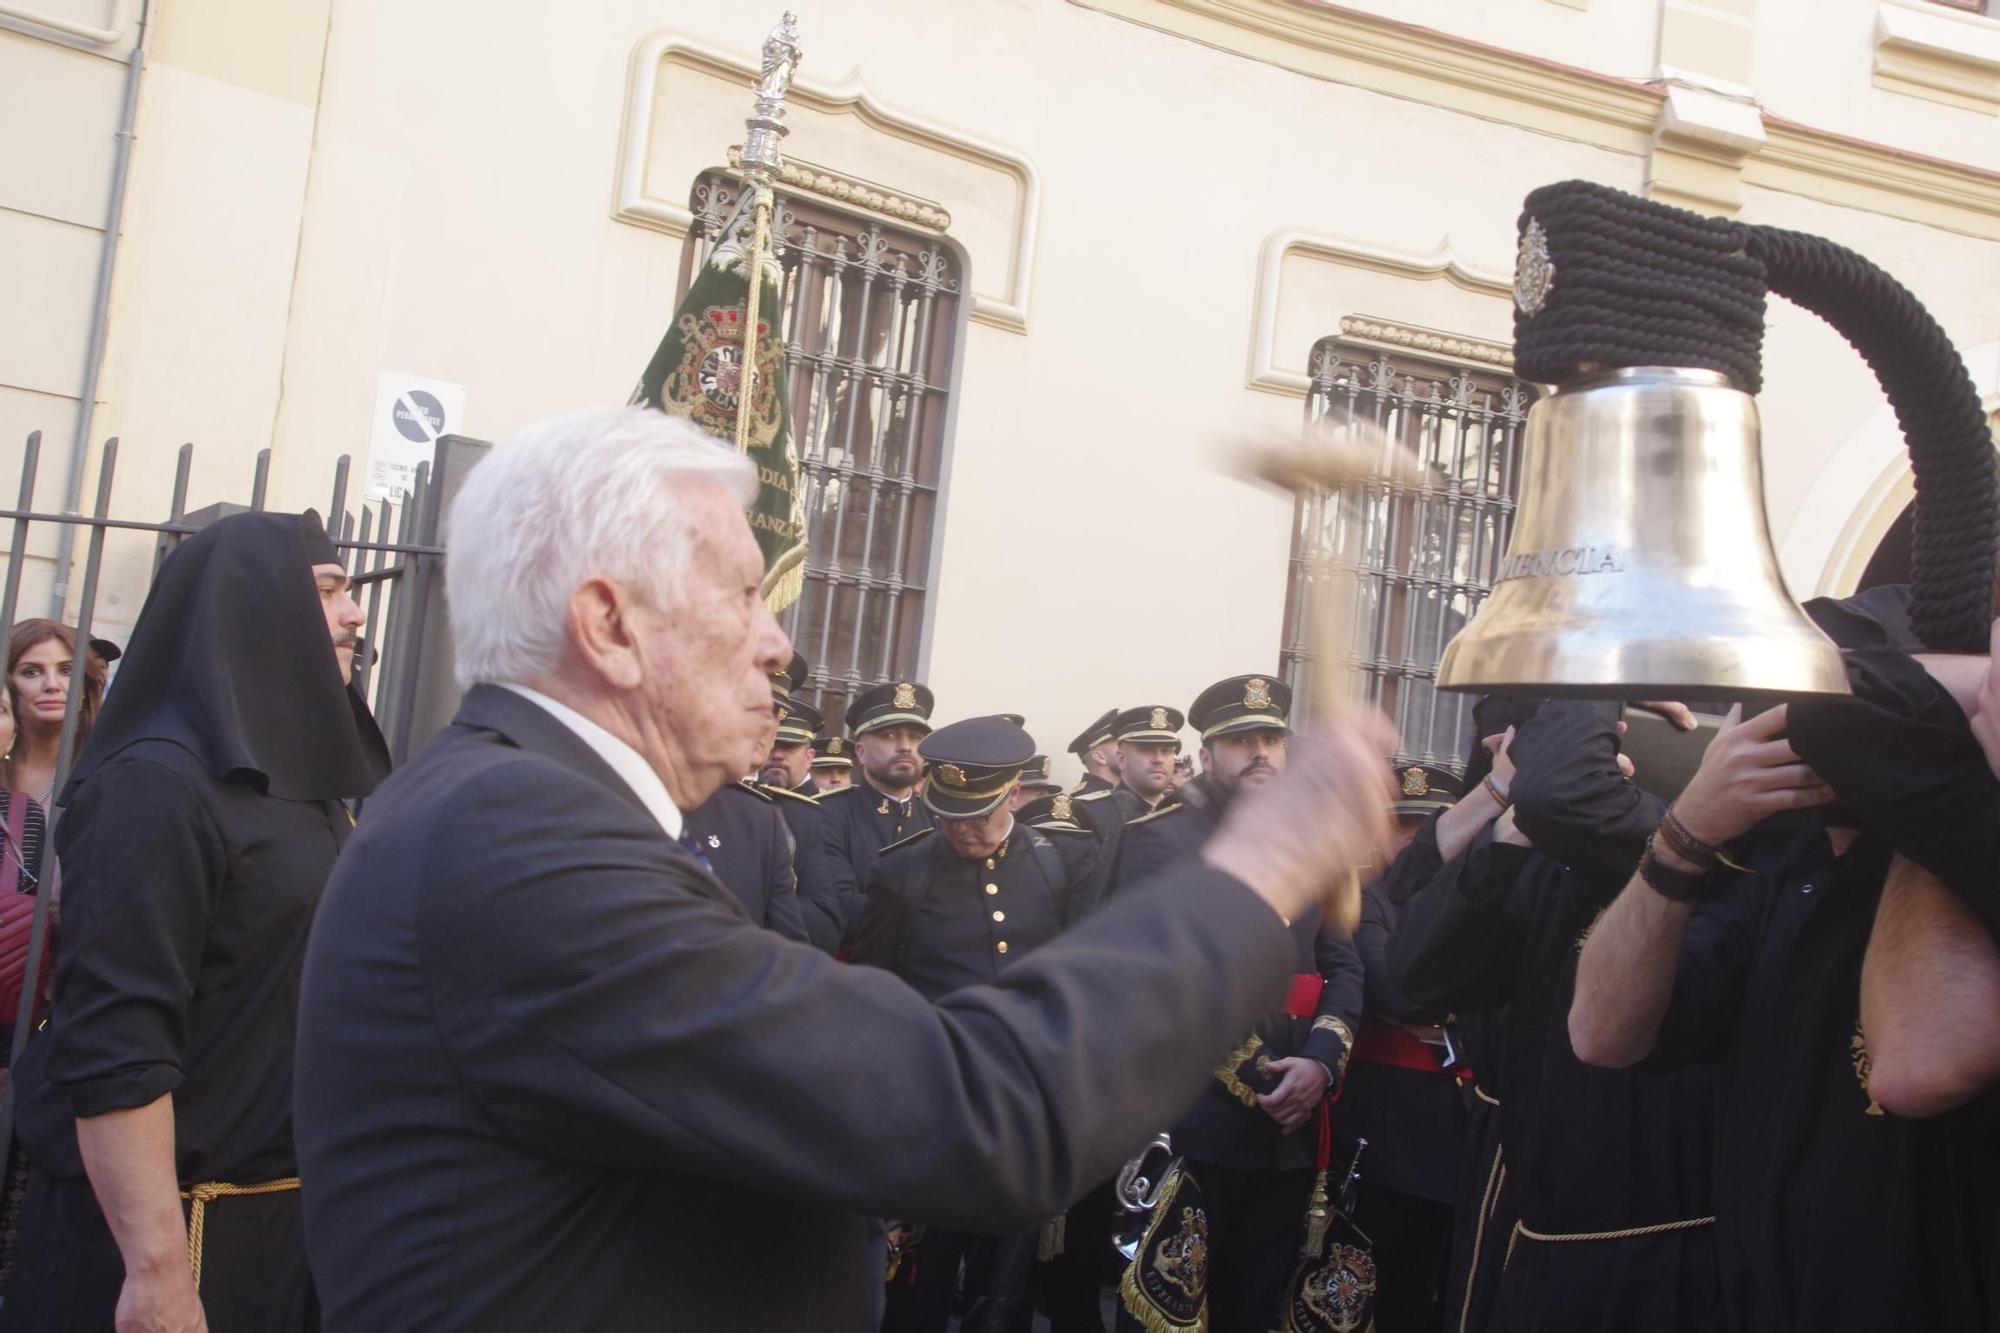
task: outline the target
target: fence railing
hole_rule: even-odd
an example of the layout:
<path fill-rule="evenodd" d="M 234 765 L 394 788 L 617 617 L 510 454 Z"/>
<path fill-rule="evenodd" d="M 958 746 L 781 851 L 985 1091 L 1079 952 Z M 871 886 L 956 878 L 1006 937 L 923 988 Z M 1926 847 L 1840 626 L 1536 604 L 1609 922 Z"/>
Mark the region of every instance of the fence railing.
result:
<path fill-rule="evenodd" d="M 398 500 L 350 497 L 351 458 L 338 458 L 323 522 L 346 566 L 365 617 L 355 658 L 354 681 L 374 712 L 395 763 L 449 717 L 457 699 L 443 592 L 441 517 L 464 477 L 490 446 L 461 436 L 439 438 L 432 462 L 418 466 L 412 491 Z M 39 430 L 25 440 L 17 504 L 0 510 L 0 520 L 12 524 L 8 560 L 0 592 L 0 628 L 11 630 L 18 614 L 32 535 L 39 524 L 84 537 L 81 585 L 73 604 L 56 606 L 54 617 L 75 628 L 79 652 L 86 651 L 95 624 L 108 535 L 124 532 L 155 534 L 152 575 L 180 540 L 228 514 L 265 509 L 271 461 L 270 449 L 259 451 L 247 503 L 221 502 L 192 511 L 186 508 L 195 446 L 182 444 L 161 520 L 114 516 L 111 512 L 120 441 L 108 439 L 99 460 L 95 501 L 89 514 L 37 511 L 33 505 L 42 441 Z M 52 895 L 38 894 L 8 1067 L 18 1062 L 30 1033 Z M 66 698 L 53 789 L 60 792 L 75 759 L 85 678 L 80 657 Z M 13 1119 L 11 1085 L 0 1105 L 0 1143 L 9 1142 Z M 54 834 L 61 811 L 50 808 L 42 864 L 53 864 Z M 71 570 L 56 569 L 56 587 L 66 591 Z"/>

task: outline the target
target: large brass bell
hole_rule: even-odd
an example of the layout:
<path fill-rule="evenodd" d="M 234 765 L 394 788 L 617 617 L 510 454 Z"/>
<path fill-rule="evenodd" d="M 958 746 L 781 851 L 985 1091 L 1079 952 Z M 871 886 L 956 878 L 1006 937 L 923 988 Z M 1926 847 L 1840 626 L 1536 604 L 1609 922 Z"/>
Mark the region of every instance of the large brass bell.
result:
<path fill-rule="evenodd" d="M 1778 695 L 1847 693 L 1848 685 L 1838 650 L 1800 611 L 1780 576 L 1764 510 L 1758 411 L 1754 399 L 1711 371 L 1634 367 L 1575 382 L 1534 404 L 1528 415 L 1516 522 L 1493 589 L 1470 624 L 1447 645 L 1438 668 L 1438 688 L 1468 692 L 1635 699 L 1736 700 Z"/>

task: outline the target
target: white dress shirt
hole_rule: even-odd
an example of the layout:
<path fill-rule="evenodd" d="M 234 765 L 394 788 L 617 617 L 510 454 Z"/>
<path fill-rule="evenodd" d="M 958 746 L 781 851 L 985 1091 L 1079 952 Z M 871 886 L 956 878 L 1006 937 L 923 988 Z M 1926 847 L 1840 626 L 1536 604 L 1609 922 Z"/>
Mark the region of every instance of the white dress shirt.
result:
<path fill-rule="evenodd" d="M 640 753 L 601 726 L 564 704 L 534 689 L 516 683 L 505 683 L 503 687 L 537 704 L 583 740 L 636 795 L 670 839 L 679 840 L 683 826 L 683 816 L 673 802 L 661 779 Z"/>

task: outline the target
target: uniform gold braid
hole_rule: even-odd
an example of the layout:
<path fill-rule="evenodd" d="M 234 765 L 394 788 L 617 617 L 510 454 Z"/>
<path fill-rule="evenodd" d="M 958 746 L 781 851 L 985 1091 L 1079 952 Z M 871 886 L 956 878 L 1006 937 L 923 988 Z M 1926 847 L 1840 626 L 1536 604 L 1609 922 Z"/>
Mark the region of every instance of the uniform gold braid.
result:
<path fill-rule="evenodd" d="M 1353 1030 L 1344 1020 L 1335 1015 L 1319 1015 L 1312 1021 L 1311 1030 L 1332 1032 L 1342 1043 L 1342 1050 L 1336 1067 L 1333 1071 L 1335 1086 L 1339 1085 L 1344 1079 L 1355 1041 Z"/>
<path fill-rule="evenodd" d="M 1242 1063 L 1256 1055 L 1263 1045 L 1261 1037 L 1253 1034 L 1241 1045 L 1213 1072 L 1213 1076 L 1228 1093 L 1253 1111 L 1259 1107 L 1258 1094 L 1241 1080 L 1237 1070 Z"/>
<path fill-rule="evenodd" d="M 264 1195 L 300 1189 L 299 1177 L 287 1177 L 260 1184 L 244 1186 L 220 1182 L 199 1183 L 180 1193 L 182 1198 L 190 1203 L 188 1226 L 188 1253 L 193 1278 L 198 1291 L 202 1280 L 205 1236 L 205 1215 L 207 1204 L 218 1198 Z"/>

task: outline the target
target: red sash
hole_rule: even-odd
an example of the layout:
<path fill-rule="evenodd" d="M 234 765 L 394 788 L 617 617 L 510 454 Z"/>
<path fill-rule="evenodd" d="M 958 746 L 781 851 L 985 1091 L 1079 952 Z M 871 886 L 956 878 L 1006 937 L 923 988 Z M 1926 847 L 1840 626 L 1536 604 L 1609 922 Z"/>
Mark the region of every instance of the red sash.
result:
<path fill-rule="evenodd" d="M 1316 1013 L 1324 983 L 1322 976 L 1316 973 L 1293 974 L 1290 980 L 1284 1011 L 1289 1016 L 1295 1018 L 1312 1018 Z"/>
<path fill-rule="evenodd" d="M 1352 1059 L 1432 1073 L 1454 1073 L 1443 1068 L 1439 1048 L 1422 1040 L 1398 1024 L 1371 1017 L 1363 1019 L 1352 1053 Z"/>

